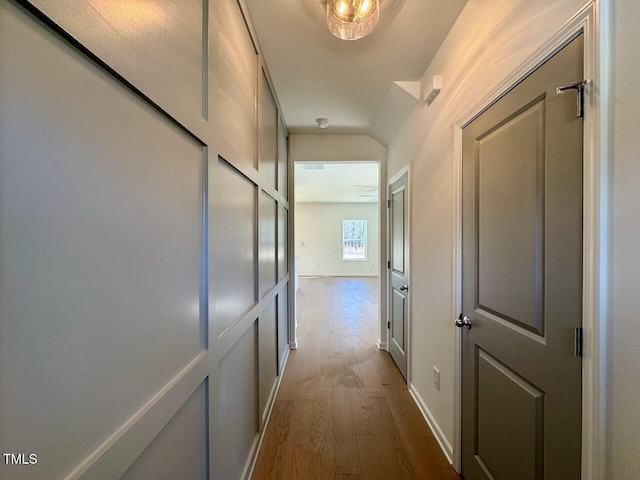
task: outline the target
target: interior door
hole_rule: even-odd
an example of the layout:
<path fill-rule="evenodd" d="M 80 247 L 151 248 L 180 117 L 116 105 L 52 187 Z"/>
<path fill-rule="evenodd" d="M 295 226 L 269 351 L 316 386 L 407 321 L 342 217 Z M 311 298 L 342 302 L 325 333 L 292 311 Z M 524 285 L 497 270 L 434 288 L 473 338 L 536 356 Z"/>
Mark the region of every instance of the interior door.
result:
<path fill-rule="evenodd" d="M 463 310 L 458 326 L 462 327 L 462 315 L 472 328 L 463 328 L 462 407 L 462 471 L 466 480 L 580 479 L 581 451 L 581 359 L 576 355 L 575 336 L 581 324 L 582 278 L 582 158 L 583 120 L 577 117 L 576 91 L 558 95 L 555 88 L 583 80 L 583 38 L 579 36 L 465 128 L 463 133 Z"/>
<path fill-rule="evenodd" d="M 389 330 L 389 350 L 391 355 L 405 379 L 407 378 L 407 329 L 409 294 L 408 273 L 408 208 L 408 173 L 404 174 L 390 185 L 388 194 L 389 204 L 389 249 L 390 253 L 389 268 L 390 273 L 389 284 L 389 315 L 390 319 Z"/>

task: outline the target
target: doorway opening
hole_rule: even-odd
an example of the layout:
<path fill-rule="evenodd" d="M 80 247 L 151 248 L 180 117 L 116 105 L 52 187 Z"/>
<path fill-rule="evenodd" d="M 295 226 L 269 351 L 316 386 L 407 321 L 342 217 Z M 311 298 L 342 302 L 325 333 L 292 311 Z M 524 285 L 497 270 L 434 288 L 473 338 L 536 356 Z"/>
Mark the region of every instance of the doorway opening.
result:
<path fill-rule="evenodd" d="M 328 282 L 315 282 L 311 279 L 336 279 L 345 284 L 362 282 L 375 287 L 362 290 L 372 294 L 370 301 L 379 305 L 380 278 L 383 264 L 381 242 L 380 182 L 380 163 L 360 161 L 356 162 L 296 162 L 294 168 L 295 203 L 294 214 L 294 256 L 295 260 L 294 279 L 296 297 L 301 294 L 301 288 L 311 289 Z M 380 325 L 380 309 L 376 308 L 377 315 L 369 321 L 376 325 Z M 305 318 L 296 311 L 296 329 L 300 318 Z M 373 333 L 371 341 L 375 343 L 376 339 Z"/>

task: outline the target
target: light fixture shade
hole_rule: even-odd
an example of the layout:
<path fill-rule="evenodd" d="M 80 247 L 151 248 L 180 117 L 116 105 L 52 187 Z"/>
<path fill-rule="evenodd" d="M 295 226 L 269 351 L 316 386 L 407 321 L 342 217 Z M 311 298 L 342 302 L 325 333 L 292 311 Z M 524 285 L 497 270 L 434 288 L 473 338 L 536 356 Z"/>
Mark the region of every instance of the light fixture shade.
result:
<path fill-rule="evenodd" d="M 344 40 L 357 40 L 369 34 L 376 26 L 379 19 L 379 0 L 327 0 L 327 21 L 329 29 L 333 35 Z"/>

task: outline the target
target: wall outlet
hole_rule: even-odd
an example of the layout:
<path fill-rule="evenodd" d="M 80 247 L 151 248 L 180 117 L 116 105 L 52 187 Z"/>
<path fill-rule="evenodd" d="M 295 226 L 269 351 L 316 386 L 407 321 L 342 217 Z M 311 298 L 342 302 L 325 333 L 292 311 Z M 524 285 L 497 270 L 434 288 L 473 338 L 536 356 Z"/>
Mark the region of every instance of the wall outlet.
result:
<path fill-rule="evenodd" d="M 440 372 L 434 365 L 433 370 L 433 381 L 434 385 L 437 390 L 440 390 Z"/>

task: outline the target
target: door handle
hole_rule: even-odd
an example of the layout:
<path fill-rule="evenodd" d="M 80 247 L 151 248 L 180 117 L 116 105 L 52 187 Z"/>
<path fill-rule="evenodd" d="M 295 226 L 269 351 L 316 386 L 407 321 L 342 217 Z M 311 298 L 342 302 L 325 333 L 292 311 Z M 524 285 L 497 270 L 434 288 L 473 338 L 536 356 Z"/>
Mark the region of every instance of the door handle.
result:
<path fill-rule="evenodd" d="M 591 80 L 588 79 L 581 82 L 576 82 L 563 86 L 556 88 L 556 94 L 562 94 L 569 90 L 577 90 L 577 118 L 583 118 L 584 102 L 584 91 L 586 87 L 591 84 Z"/>
<path fill-rule="evenodd" d="M 401 291 L 408 291 L 409 289 L 408 285 L 403 285 L 398 289 Z"/>
<path fill-rule="evenodd" d="M 467 316 L 463 316 L 461 313 L 458 318 L 458 319 L 455 320 L 455 324 L 458 328 L 462 328 L 471 329 L 472 327 L 472 323 L 471 319 Z"/>

